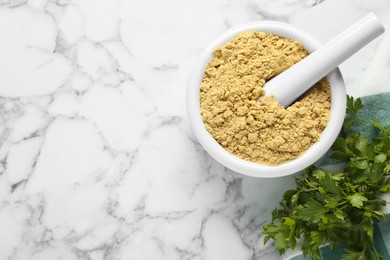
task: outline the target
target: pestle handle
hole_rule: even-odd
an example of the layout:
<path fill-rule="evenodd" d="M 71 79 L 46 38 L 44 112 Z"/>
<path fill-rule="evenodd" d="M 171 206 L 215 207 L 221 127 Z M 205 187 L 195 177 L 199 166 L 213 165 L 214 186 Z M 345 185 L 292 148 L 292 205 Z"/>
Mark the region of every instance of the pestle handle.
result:
<path fill-rule="evenodd" d="M 384 27 L 373 13 L 370 13 L 351 26 L 302 60 L 269 81 L 264 86 L 267 96 L 272 95 L 278 100 L 281 105 L 287 107 L 306 91 L 340 64 L 360 49 L 384 32 Z"/>

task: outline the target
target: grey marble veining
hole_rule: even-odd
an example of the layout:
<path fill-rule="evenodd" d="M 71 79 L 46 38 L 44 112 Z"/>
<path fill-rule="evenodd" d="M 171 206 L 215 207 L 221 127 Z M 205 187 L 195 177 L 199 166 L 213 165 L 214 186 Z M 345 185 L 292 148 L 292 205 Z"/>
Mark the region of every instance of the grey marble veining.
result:
<path fill-rule="evenodd" d="M 221 166 L 206 153 L 193 136 L 187 120 L 185 105 L 185 89 L 189 73 L 200 51 L 220 33 L 233 26 L 250 21 L 269 19 L 292 23 L 305 29 L 324 42 L 369 11 L 373 11 L 382 19 L 389 19 L 390 4 L 386 1 L 312 0 L 271 1 L 267 0 L 213 1 L 150 0 L 144 1 L 94 0 L 0 0 L 0 259 L 280 259 L 271 242 L 264 246 L 261 228 L 278 202 L 283 191 L 293 186 L 292 177 L 266 180 L 244 177 Z M 362 76 L 374 54 L 380 40 L 376 40 L 341 66 L 349 94 L 357 93 Z"/>

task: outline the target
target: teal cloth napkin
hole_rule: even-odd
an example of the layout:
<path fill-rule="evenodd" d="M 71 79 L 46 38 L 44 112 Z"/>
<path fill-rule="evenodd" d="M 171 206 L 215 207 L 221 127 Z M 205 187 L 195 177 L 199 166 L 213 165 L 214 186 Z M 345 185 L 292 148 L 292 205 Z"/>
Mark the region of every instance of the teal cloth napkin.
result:
<path fill-rule="evenodd" d="M 386 126 L 390 125 L 390 93 L 383 93 L 379 94 L 362 97 L 363 107 L 358 114 L 365 118 L 376 119 Z M 390 216 L 383 221 L 375 225 L 374 232 L 375 243 L 379 252 L 383 255 L 383 260 L 390 260 Z M 321 247 L 321 253 L 324 260 L 336 260 L 341 259 L 341 255 L 343 254 L 343 247 L 336 248 L 335 250 L 331 250 L 328 246 Z M 336 162 L 330 159 L 328 153 L 323 159 L 318 162 L 318 166 L 329 167 L 337 167 Z M 369 125 L 365 125 L 356 130 L 363 132 L 367 136 L 371 137 L 377 134 L 377 130 Z M 290 258 L 290 260 L 306 260 L 308 259 L 301 254 Z M 385 210 L 385 212 L 389 212 L 390 210 Z"/>

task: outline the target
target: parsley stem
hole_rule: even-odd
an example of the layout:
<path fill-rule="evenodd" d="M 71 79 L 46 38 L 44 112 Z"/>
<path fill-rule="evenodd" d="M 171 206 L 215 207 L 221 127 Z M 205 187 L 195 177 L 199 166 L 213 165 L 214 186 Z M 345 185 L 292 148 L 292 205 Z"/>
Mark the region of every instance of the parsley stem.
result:
<path fill-rule="evenodd" d="M 365 119 L 360 117 L 355 114 L 352 114 L 353 117 L 358 121 L 366 123 L 372 125 L 378 129 L 384 134 L 390 135 L 390 130 L 389 130 L 385 128 L 381 125 L 377 123 L 374 121 Z"/>

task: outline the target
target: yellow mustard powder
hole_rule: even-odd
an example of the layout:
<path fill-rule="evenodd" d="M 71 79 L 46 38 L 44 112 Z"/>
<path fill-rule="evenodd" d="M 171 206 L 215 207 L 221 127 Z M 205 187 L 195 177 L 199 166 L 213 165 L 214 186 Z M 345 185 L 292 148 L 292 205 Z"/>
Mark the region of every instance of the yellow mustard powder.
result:
<path fill-rule="evenodd" d="M 299 42 L 269 33 L 251 31 L 241 33 L 237 35 L 224 45 L 217 48 L 213 53 L 213 57 L 206 67 L 200 90 L 200 98 L 201 114 L 206 128 L 216 141 L 220 144 L 229 152 L 243 159 L 263 164 L 277 165 L 297 158 L 313 144 L 318 141 L 322 132 L 328 123 L 330 115 L 330 90 L 328 81 L 324 78 L 308 91 L 296 102 L 286 109 L 277 102 L 274 97 L 265 97 L 258 100 L 265 93 L 262 87 L 266 81 L 282 72 L 309 54 Z"/>

